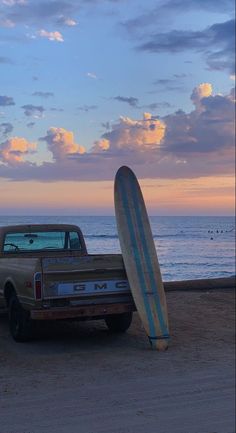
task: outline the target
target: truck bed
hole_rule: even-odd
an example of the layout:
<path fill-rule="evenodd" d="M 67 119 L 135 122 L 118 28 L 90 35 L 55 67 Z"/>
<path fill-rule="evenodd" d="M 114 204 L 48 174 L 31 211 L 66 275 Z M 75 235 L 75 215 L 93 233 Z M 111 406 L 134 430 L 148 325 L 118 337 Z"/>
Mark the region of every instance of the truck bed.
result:
<path fill-rule="evenodd" d="M 136 310 L 129 286 L 121 254 L 88 254 L 81 230 L 76 226 L 60 225 L 38 225 L 5 227 L 0 229 L 0 306 L 5 304 L 9 307 L 10 329 L 13 338 L 17 341 L 25 341 L 29 333 L 32 319 L 36 320 L 105 318 L 109 328 L 126 330 L 131 322 L 132 314 L 126 314 Z M 110 316 L 116 316 L 112 321 Z"/>

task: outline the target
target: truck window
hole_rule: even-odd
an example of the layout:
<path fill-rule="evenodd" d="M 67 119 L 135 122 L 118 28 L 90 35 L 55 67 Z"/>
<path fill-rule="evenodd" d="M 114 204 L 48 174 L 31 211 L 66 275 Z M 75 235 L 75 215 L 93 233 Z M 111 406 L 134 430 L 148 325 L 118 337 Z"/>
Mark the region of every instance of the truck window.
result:
<path fill-rule="evenodd" d="M 81 249 L 80 240 L 77 232 L 69 232 L 69 248 L 72 250 L 77 250 Z"/>
<path fill-rule="evenodd" d="M 3 251 L 7 253 L 13 253 L 21 251 L 24 252 L 30 251 L 47 250 L 81 250 L 82 246 L 80 240 L 79 233 L 75 231 L 47 231 L 49 232 L 20 233 L 7 233 L 4 242 Z"/>

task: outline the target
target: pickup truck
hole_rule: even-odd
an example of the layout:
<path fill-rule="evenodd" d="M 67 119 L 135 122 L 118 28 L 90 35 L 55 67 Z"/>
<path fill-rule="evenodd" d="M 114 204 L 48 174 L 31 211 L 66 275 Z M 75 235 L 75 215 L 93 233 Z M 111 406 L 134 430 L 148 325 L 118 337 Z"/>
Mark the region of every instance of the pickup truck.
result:
<path fill-rule="evenodd" d="M 0 226 L 0 308 L 7 308 L 9 315 L 9 324 L 10 332 L 15 341 L 26 341 L 33 338 L 35 325 L 44 320 L 74 319 L 78 320 L 97 319 L 104 319 L 109 329 L 115 332 L 125 332 L 130 326 L 135 305 L 130 290 L 121 254 L 102 254 L 94 255 L 88 254 L 84 238 L 80 228 L 74 225 L 57 224 L 35 225 Z"/>

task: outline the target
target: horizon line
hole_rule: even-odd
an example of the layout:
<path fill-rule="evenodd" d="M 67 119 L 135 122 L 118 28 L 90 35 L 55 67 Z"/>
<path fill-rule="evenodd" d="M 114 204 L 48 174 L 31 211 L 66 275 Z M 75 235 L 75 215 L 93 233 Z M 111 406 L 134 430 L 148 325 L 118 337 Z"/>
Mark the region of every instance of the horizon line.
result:
<path fill-rule="evenodd" d="M 54 218 L 63 217 L 115 217 L 115 214 L 63 214 L 59 215 L 53 214 L 0 214 L 0 218 L 5 217 L 3 218 L 12 217 L 43 217 L 56 217 Z M 148 216 L 153 217 L 235 217 L 235 214 L 225 215 L 227 214 L 216 214 L 212 215 L 206 214 L 197 214 L 191 215 L 183 214 L 179 215 L 167 214 L 162 215 L 154 214 L 149 214 L 148 212 Z"/>

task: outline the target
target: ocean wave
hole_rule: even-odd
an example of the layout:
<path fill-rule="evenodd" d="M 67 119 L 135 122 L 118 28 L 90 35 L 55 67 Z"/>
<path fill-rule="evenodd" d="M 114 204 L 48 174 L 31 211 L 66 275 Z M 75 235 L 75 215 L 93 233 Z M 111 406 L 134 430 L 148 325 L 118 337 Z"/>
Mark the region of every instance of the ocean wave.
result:
<path fill-rule="evenodd" d="M 87 239 L 117 239 L 119 238 L 118 235 L 102 234 L 84 234 L 84 237 Z M 173 238 L 186 236 L 188 234 L 184 234 L 183 233 L 179 234 L 165 234 L 159 235 L 155 234 L 154 233 L 153 238 L 156 239 Z"/>
<path fill-rule="evenodd" d="M 181 233 L 177 233 L 157 234 L 153 234 L 153 239 L 174 239 L 179 238 L 179 239 L 183 238 L 196 239 L 204 239 L 209 238 L 209 234 L 207 233 L 201 233 L 199 232 L 195 233 L 179 232 Z M 104 234 L 100 233 L 102 234 L 84 234 L 85 239 L 119 239 L 118 235 L 116 234 Z"/>
<path fill-rule="evenodd" d="M 98 234 L 84 234 L 85 239 L 97 239 L 95 238 L 100 239 L 118 239 L 118 235 L 114 235 Z"/>

